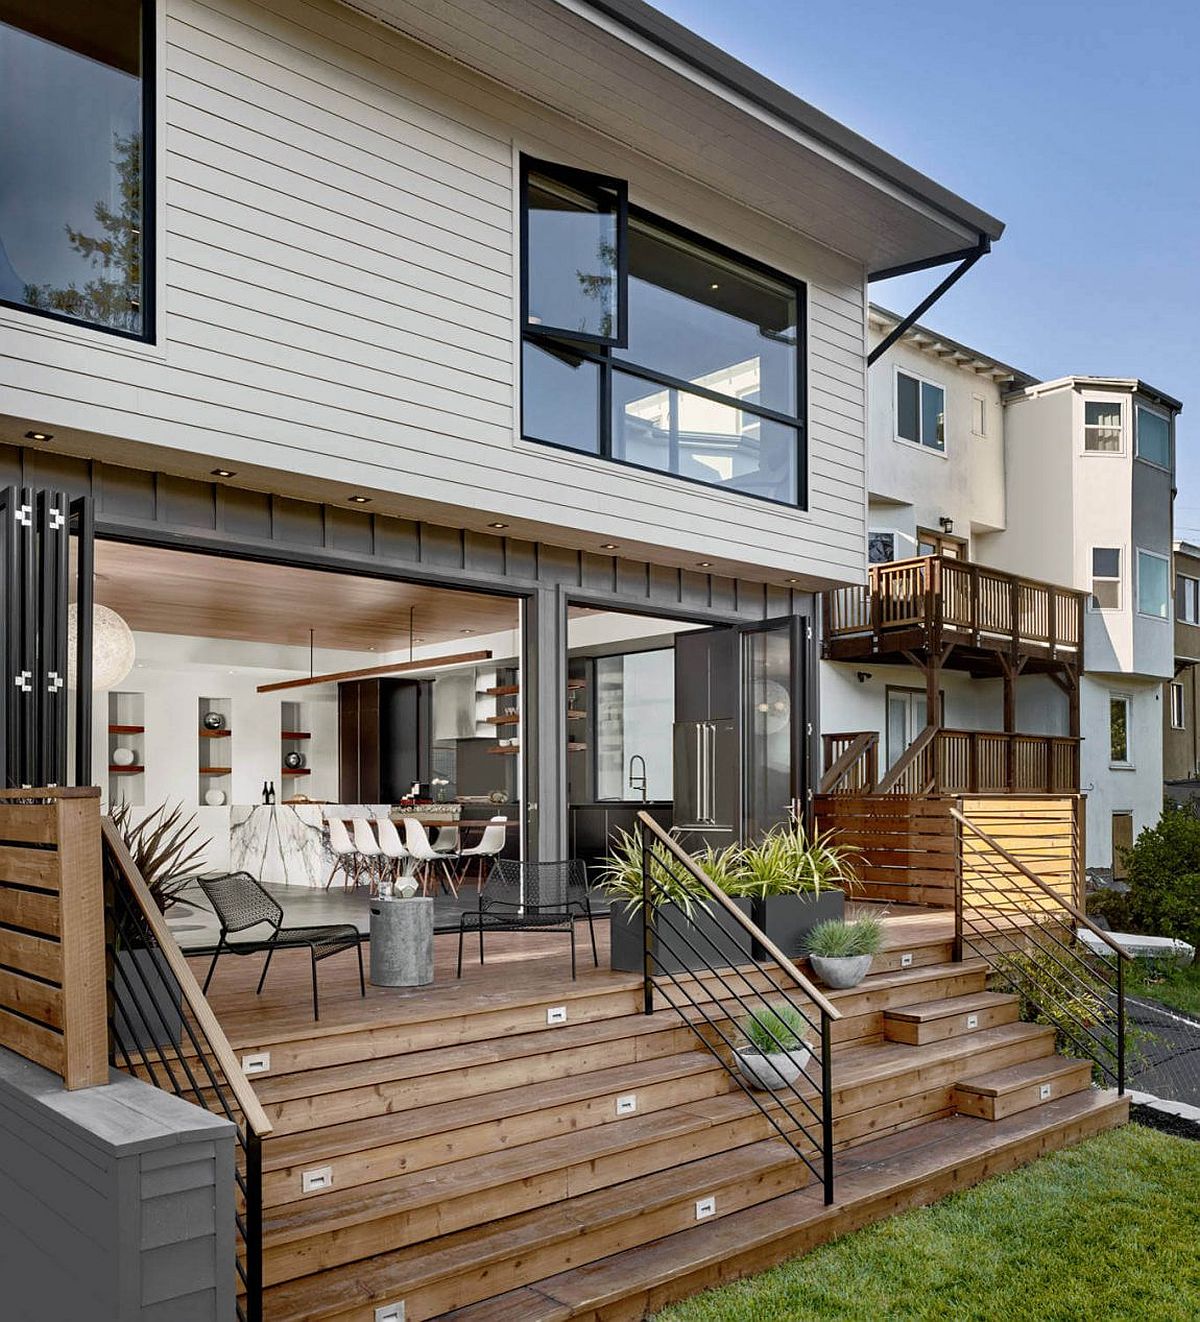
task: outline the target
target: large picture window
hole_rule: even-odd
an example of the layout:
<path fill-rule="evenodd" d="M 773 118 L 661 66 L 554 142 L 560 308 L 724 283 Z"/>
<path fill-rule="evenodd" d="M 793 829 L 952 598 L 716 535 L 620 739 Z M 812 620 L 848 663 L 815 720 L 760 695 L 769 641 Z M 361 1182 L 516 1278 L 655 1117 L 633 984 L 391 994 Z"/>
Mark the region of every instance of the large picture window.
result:
<path fill-rule="evenodd" d="M 1170 612 L 1170 563 L 1168 557 L 1156 553 L 1138 549 L 1137 554 L 1137 607 L 1139 614 L 1167 620 Z"/>
<path fill-rule="evenodd" d="M 790 504 L 804 503 L 800 320 L 802 312 L 802 286 L 625 204 L 616 182 L 528 160 L 523 167 L 523 274 L 522 437 L 690 479 L 727 490 Z"/>
<path fill-rule="evenodd" d="M 945 390 L 939 385 L 923 380 L 903 371 L 896 371 L 896 438 L 940 452 L 945 451 Z"/>
<path fill-rule="evenodd" d="M 1171 469 L 1171 451 L 1170 422 L 1165 416 L 1146 408 L 1139 406 L 1136 410 L 1136 452 L 1138 457 L 1166 469 Z"/>
<path fill-rule="evenodd" d="M 138 338 L 147 338 L 150 321 L 147 235 L 150 211 L 147 163 L 151 157 L 152 128 L 147 28 L 152 27 L 152 7 L 137 0 L 108 0 L 103 4 L 78 0 L 0 0 L 0 303 Z"/>

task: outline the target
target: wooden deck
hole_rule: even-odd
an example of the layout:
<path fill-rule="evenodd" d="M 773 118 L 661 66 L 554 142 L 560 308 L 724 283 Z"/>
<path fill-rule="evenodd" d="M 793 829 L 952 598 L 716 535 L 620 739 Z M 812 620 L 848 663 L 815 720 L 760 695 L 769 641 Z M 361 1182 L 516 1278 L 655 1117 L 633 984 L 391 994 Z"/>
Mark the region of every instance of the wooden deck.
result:
<path fill-rule="evenodd" d="M 360 1000 L 353 958 L 334 957 L 322 964 L 322 1021 L 312 1022 L 304 953 L 278 955 L 264 995 L 254 997 L 259 959 L 223 959 L 210 996 L 237 1053 L 269 1052 L 270 1068 L 252 1081 L 275 1130 L 264 1142 L 266 1318 L 271 1322 L 374 1322 L 376 1309 L 403 1300 L 407 1322 L 443 1317 L 479 1322 L 637 1318 L 673 1299 L 765 1265 L 1122 1121 L 1128 1103 L 1089 1087 L 1079 1068 L 1054 1055 L 1051 1029 L 1018 1022 L 1015 998 L 988 992 L 983 960 L 952 962 L 953 916 L 929 911 L 890 916 L 887 948 L 862 987 L 830 994 L 843 1017 L 833 1024 L 833 1112 L 838 1161 L 836 1204 L 826 1207 L 806 1168 L 673 1008 L 641 1014 L 641 978 L 607 970 L 607 924 L 599 923 L 601 969 L 583 965 L 574 984 L 562 936 L 489 938 L 487 965 L 468 964 L 461 983 L 454 978 L 455 938 L 437 937 L 436 984 L 411 991 L 372 988 Z M 324 1172 L 321 1192 L 302 1192 L 304 1174 Z M 715 1199 L 713 1216 L 697 1220 L 697 1201 Z M 565 1007 L 566 1023 L 548 1024 L 547 1010 Z M 637 1098 L 632 1115 L 617 1111 L 616 1099 Z"/>

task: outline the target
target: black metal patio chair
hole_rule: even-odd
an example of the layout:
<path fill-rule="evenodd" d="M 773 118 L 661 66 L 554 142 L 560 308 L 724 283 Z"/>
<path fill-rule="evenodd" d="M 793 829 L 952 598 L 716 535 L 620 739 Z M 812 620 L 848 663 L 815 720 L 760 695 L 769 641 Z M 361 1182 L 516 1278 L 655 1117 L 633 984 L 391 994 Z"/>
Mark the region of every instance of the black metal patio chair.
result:
<path fill-rule="evenodd" d="M 319 1020 L 317 962 L 345 950 L 356 949 L 361 996 L 365 997 L 365 982 L 360 933 L 353 924 L 342 924 L 288 928 L 283 926 L 283 909 L 255 878 L 245 872 L 198 879 L 198 884 L 210 903 L 221 925 L 220 935 L 202 989 L 207 994 L 220 954 L 227 953 L 245 955 L 267 952 L 255 995 L 261 993 L 275 949 L 309 949 L 311 958 L 313 1011 L 315 1020 Z M 264 923 L 271 925 L 272 934 L 260 941 L 229 943 L 228 934 L 244 931 Z"/>
<path fill-rule="evenodd" d="M 465 911 L 460 917 L 457 974 L 461 979 L 464 939 L 468 931 L 478 931 L 480 964 L 484 964 L 484 937 L 486 932 L 563 932 L 570 936 L 572 980 L 576 978 L 575 921 L 577 917 L 587 919 L 594 964 L 598 968 L 598 954 L 585 863 L 580 859 L 536 862 L 496 859 L 479 891 L 477 908 Z"/>

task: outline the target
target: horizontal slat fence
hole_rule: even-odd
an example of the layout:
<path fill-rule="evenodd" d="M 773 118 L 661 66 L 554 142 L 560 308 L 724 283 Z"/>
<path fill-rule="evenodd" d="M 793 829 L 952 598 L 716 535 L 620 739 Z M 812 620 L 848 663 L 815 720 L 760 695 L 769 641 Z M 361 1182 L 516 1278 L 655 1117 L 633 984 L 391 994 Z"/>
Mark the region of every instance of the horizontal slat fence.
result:
<path fill-rule="evenodd" d="M 106 964 L 98 788 L 75 789 L 0 790 L 0 1044 L 62 1076 L 69 1090 L 108 1083 Z"/>
<path fill-rule="evenodd" d="M 1084 802 L 1080 795 L 974 796 L 886 794 L 885 795 L 816 795 L 814 806 L 818 829 L 835 833 L 836 841 L 858 856 L 859 885 L 853 898 L 953 909 L 960 866 L 965 890 L 970 889 L 974 907 L 1013 907 L 1012 893 L 1035 885 L 976 837 L 962 838 L 950 810 L 956 809 L 1062 896 L 1078 906 L 1082 895 Z M 1000 867 L 1007 899 L 1000 895 L 995 867 Z"/>

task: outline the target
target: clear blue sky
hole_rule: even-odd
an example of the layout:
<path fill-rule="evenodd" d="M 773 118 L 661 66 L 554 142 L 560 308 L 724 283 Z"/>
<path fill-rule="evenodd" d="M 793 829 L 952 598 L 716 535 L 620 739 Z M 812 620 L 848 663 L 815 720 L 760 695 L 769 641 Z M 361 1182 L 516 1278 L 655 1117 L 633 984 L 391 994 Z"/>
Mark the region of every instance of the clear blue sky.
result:
<path fill-rule="evenodd" d="M 1200 339 L 1196 331 L 1200 302 L 1200 0 L 1015 0 L 984 6 L 930 0 L 652 0 L 661 10 L 1008 224 L 996 247 L 924 319 L 944 333 L 1045 379 L 1073 373 L 1139 377 L 1184 402 L 1177 433 L 1178 487 L 1176 535 L 1200 542 Z M 941 276 L 941 271 L 873 286 L 875 300 L 906 313 Z"/>

